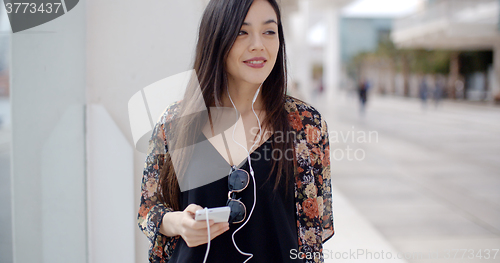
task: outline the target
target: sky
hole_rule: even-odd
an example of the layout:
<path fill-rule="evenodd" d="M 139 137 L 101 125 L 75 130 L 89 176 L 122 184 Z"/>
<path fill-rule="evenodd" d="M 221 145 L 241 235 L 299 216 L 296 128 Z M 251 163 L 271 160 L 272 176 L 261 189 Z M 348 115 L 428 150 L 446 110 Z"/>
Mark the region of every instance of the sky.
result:
<path fill-rule="evenodd" d="M 342 16 L 369 17 L 402 17 L 418 11 L 425 1 L 426 0 L 356 0 L 342 9 Z"/>

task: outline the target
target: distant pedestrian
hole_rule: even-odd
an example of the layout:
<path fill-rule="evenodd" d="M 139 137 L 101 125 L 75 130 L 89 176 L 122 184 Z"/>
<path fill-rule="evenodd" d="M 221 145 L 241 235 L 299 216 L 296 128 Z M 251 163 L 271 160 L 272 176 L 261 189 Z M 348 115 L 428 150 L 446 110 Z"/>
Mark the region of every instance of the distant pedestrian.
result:
<path fill-rule="evenodd" d="M 313 87 L 314 87 L 312 92 L 313 100 L 316 101 L 318 97 L 321 98 L 322 98 L 323 88 L 323 83 L 322 76 L 318 74 L 313 80 Z"/>
<path fill-rule="evenodd" d="M 367 98 L 369 86 L 368 82 L 365 80 L 363 79 L 359 82 L 358 87 L 358 91 L 360 102 L 360 113 L 363 114 L 364 114 L 366 106 Z"/>
<path fill-rule="evenodd" d="M 456 80 L 454 85 L 455 87 L 455 97 L 458 99 L 465 99 L 465 98 L 464 82 L 463 81 L 459 79 L 460 80 Z"/>
<path fill-rule="evenodd" d="M 439 78 L 437 82 L 436 83 L 433 96 L 435 105 L 435 108 L 437 108 L 442 98 L 443 92 L 445 85 L 445 81 L 443 78 Z"/>
<path fill-rule="evenodd" d="M 419 93 L 422 104 L 422 108 L 425 109 L 427 105 L 428 90 L 428 86 L 425 77 L 423 77 L 420 83 L 419 88 Z"/>

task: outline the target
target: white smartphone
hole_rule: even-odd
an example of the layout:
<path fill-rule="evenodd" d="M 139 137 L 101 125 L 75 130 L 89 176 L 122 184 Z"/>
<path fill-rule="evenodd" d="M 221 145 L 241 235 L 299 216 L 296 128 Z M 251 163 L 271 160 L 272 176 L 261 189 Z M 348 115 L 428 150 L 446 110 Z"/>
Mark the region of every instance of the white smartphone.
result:
<path fill-rule="evenodd" d="M 210 219 L 214 221 L 215 223 L 224 222 L 228 222 L 229 217 L 230 213 L 230 207 L 228 206 L 223 206 L 225 207 L 208 208 L 208 217 L 209 221 Z M 206 209 L 200 209 L 202 210 L 197 210 L 195 214 L 195 220 L 206 220 L 207 211 L 204 210 Z"/>

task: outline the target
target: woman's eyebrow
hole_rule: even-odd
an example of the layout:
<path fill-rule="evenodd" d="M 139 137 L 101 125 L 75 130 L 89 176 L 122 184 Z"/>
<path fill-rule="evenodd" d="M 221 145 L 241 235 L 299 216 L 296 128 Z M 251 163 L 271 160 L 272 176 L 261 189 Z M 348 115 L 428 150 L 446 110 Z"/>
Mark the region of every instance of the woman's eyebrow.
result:
<path fill-rule="evenodd" d="M 270 19 L 268 20 L 264 22 L 263 21 L 263 25 L 266 25 L 272 23 L 278 24 L 277 23 L 274 19 Z M 252 24 L 248 22 L 243 22 L 243 26 L 244 25 L 250 26 Z"/>

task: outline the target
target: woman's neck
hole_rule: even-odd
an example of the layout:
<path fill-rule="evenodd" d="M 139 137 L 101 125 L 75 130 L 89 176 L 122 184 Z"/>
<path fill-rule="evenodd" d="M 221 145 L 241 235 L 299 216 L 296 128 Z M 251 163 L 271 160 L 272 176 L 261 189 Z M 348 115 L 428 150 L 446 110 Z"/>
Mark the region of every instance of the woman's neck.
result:
<path fill-rule="evenodd" d="M 241 115 L 245 115 L 252 112 L 252 101 L 260 85 L 251 84 L 243 85 L 245 84 L 235 85 L 230 83 L 228 87 L 229 92 L 231 99 L 229 97 L 226 90 L 223 95 L 222 102 L 224 107 L 233 107 L 231 100 L 238 111 Z M 264 109 L 263 105 L 262 94 L 262 86 L 254 104 L 253 105 L 255 111 L 259 111 Z"/>

